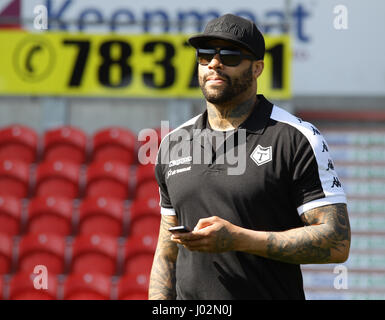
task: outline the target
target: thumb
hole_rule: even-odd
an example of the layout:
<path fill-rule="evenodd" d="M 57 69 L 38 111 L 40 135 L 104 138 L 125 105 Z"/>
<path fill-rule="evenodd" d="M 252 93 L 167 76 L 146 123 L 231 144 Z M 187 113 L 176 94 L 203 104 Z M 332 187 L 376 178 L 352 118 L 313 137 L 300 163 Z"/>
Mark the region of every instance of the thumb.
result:
<path fill-rule="evenodd" d="M 197 224 L 194 228 L 194 231 L 197 231 L 204 228 L 209 226 L 213 224 L 214 222 L 212 217 L 208 217 L 210 218 L 203 218 L 199 220 Z"/>

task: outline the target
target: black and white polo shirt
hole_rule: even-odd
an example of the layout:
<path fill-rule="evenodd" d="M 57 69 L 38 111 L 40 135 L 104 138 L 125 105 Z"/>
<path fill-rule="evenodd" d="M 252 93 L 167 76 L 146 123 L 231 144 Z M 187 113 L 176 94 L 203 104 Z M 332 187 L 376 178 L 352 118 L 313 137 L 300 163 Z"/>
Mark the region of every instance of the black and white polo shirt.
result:
<path fill-rule="evenodd" d="M 207 119 L 207 111 L 193 118 L 171 132 L 164 138 L 158 152 L 155 173 L 159 185 L 161 200 L 161 214 L 177 216 L 179 224 L 194 228 L 199 219 L 216 215 L 244 228 L 263 231 L 282 231 L 303 226 L 299 215 L 310 209 L 334 203 L 346 203 L 346 197 L 333 165 L 327 143 L 319 131 L 311 124 L 296 117 L 266 100 L 263 95 L 258 95 L 258 101 L 252 113 L 238 129 L 230 132 L 218 132 L 211 129 Z M 304 299 L 302 277 L 299 265 L 288 264 L 241 252 L 229 252 L 218 254 L 192 252 L 180 246 L 176 265 L 177 299 Z"/>

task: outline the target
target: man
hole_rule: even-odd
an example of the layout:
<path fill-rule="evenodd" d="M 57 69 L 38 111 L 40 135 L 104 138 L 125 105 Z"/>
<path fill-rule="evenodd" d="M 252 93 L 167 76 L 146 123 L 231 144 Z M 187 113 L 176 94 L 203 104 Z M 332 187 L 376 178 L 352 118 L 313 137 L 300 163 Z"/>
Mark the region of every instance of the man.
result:
<path fill-rule="evenodd" d="M 347 260 L 350 246 L 350 229 L 344 192 L 336 174 L 325 140 L 315 127 L 272 104 L 257 92 L 257 79 L 263 71 L 265 46 L 263 37 L 254 24 L 246 19 L 227 14 L 209 22 L 203 34 L 188 39 L 197 50 L 200 86 L 207 102 L 207 110 L 173 131 L 163 140 L 157 157 L 156 176 L 160 188 L 162 216 L 158 243 L 151 272 L 149 299 L 305 299 L 300 264 L 329 263 L 341 263 Z M 240 174 L 228 174 L 229 161 L 217 162 L 229 149 L 245 146 L 243 153 L 246 165 Z M 196 145 L 204 146 L 203 155 L 211 154 L 211 163 L 196 161 Z M 170 234 L 169 227 L 183 225 L 192 228 L 191 232 Z M 226 143 L 232 136 L 238 143 L 228 146 L 211 137 L 225 134 Z M 188 145 L 193 155 L 180 157 L 180 150 L 186 150 Z M 238 141 L 235 137 L 245 132 L 245 141 Z"/>

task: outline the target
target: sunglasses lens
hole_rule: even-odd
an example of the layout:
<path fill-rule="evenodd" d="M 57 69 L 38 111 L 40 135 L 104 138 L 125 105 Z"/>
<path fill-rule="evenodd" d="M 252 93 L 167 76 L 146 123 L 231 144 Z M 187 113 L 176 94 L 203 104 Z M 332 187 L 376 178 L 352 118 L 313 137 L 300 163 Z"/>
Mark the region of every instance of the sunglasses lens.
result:
<path fill-rule="evenodd" d="M 219 50 L 220 58 L 221 61 L 224 65 L 229 66 L 235 66 L 239 65 L 242 59 L 240 51 L 221 49 L 223 50 Z M 202 65 L 208 65 L 216 54 L 218 52 L 214 49 L 203 49 L 199 48 L 197 51 L 197 55 L 198 63 Z"/>
<path fill-rule="evenodd" d="M 220 58 L 223 64 L 229 66 L 235 66 L 239 65 L 241 61 L 241 57 L 240 54 L 225 54 L 221 53 Z"/>
<path fill-rule="evenodd" d="M 198 63 L 202 65 L 208 65 L 211 61 L 215 55 L 216 53 L 214 49 L 198 49 L 197 51 L 197 55 Z"/>

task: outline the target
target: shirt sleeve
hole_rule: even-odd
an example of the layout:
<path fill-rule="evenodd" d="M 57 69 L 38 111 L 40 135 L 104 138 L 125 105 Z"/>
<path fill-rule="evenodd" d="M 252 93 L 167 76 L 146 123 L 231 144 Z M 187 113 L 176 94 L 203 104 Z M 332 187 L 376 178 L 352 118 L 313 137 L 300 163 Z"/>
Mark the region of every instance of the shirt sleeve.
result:
<path fill-rule="evenodd" d="M 292 191 L 298 214 L 301 214 L 306 211 L 321 206 L 339 203 L 346 203 L 346 196 L 341 183 L 339 179 L 330 153 L 328 144 L 318 129 L 309 123 L 304 123 L 300 130 L 301 134 L 296 138 L 296 151 L 292 161 L 293 183 Z"/>
<path fill-rule="evenodd" d="M 155 175 L 159 188 L 160 201 L 159 204 L 161 208 L 161 214 L 166 215 L 176 215 L 176 213 L 171 203 L 169 195 L 167 186 L 165 180 L 164 166 L 166 165 L 161 163 L 161 158 L 158 153 L 157 161 L 155 167 Z"/>

